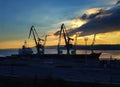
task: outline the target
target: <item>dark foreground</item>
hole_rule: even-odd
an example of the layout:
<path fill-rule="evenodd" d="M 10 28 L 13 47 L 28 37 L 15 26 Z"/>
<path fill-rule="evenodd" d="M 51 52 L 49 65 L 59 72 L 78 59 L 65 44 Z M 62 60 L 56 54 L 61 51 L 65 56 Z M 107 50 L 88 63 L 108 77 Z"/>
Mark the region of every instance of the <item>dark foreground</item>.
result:
<path fill-rule="evenodd" d="M 116 84 L 112 84 L 108 83 L 110 84 L 106 84 L 96 83 L 98 82 L 94 83 L 90 83 L 84 82 L 86 83 L 79 82 L 65 81 L 61 79 L 55 79 L 51 77 L 49 77 L 45 79 L 40 79 L 36 78 L 32 79 L 28 78 L 23 78 L 9 77 L 5 76 L 7 77 L 0 76 L 0 87 L 120 87 L 120 85 Z"/>

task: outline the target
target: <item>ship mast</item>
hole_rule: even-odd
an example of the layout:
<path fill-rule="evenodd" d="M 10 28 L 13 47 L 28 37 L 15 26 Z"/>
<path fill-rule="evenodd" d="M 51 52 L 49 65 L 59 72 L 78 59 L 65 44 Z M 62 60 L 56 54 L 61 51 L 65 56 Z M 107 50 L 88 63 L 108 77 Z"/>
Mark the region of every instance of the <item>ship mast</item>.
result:
<path fill-rule="evenodd" d="M 77 45 L 77 39 L 80 34 L 80 32 L 76 32 L 74 45 L 74 51 L 76 55 Z"/>

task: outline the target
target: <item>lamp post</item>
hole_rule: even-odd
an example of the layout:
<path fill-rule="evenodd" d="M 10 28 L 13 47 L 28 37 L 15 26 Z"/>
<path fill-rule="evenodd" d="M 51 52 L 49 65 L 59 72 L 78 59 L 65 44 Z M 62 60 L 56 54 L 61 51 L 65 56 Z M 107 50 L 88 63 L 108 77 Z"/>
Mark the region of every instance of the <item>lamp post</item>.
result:
<path fill-rule="evenodd" d="M 81 32 L 76 32 L 75 41 L 74 45 L 75 49 L 74 47 L 75 51 L 75 55 L 76 54 L 77 46 L 77 38 L 79 37 L 80 33 Z"/>
<path fill-rule="evenodd" d="M 85 54 L 85 63 L 87 66 L 87 45 L 88 37 L 86 37 L 84 38 L 85 42 L 85 47 L 86 47 L 85 52 L 86 56 Z"/>

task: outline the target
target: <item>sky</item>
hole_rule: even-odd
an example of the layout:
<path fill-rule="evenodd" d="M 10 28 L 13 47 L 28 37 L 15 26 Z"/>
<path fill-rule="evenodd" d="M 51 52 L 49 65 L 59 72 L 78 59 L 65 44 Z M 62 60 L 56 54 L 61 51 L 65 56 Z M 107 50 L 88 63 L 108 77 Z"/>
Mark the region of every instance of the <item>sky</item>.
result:
<path fill-rule="evenodd" d="M 25 40 L 27 40 L 28 44 L 28 46 L 35 46 L 34 41 L 32 37 L 29 41 L 28 39 L 29 31 L 31 26 L 34 25 L 40 37 L 49 34 L 47 45 L 56 45 L 58 40 L 58 37 L 54 35 L 54 32 L 57 32 L 60 28 L 61 24 L 63 23 L 65 24 L 67 28 L 72 29 L 72 31 L 70 31 L 70 34 L 75 34 L 76 32 L 80 32 L 82 31 L 81 35 L 78 39 L 79 44 L 84 44 L 84 37 L 82 36 L 88 36 L 89 40 L 89 45 L 92 41 L 94 32 L 96 35 L 97 33 L 96 44 L 120 44 L 120 37 L 119 39 L 120 31 L 120 21 L 119 17 L 120 17 L 119 13 L 120 7 L 118 2 L 117 6 L 116 4 L 118 0 L 0 0 L 0 49 L 13 48 L 19 48 L 23 45 Z M 110 23 L 108 22 L 111 21 Z"/>

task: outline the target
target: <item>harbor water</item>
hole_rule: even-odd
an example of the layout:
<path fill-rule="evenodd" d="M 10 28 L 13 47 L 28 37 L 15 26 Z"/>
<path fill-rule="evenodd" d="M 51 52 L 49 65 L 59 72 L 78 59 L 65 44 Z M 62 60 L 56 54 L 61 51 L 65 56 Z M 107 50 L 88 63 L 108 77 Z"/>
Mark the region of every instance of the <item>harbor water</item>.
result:
<path fill-rule="evenodd" d="M 22 58 L 24 59 L 13 59 L 1 60 L 0 63 L 0 76 L 8 76 L 28 78 L 36 78 L 36 76 L 40 79 L 48 78 L 50 76 L 54 78 L 58 78 L 63 79 L 67 81 L 84 82 L 92 82 L 107 83 L 111 83 L 109 82 L 115 83 L 119 83 L 120 85 L 120 74 L 119 76 L 120 71 L 120 67 L 110 67 L 112 68 L 97 65 L 95 65 L 96 63 L 88 65 L 87 66 L 84 62 L 82 63 L 78 61 L 71 61 L 57 60 L 47 60 L 36 58 L 35 60 L 34 58 L 29 60 L 30 59 L 26 59 Z M 104 59 L 107 58 L 107 59 L 111 58 L 116 59 L 120 59 L 120 50 L 116 50 L 112 51 L 110 50 L 106 51 L 98 50 L 94 52 L 102 52 L 102 54 L 100 57 L 100 59 Z M 9 56 L 13 54 L 18 54 L 18 50 L 14 49 L 15 50 L 11 49 L 7 50 L 0 50 L 0 56 Z M 57 51 L 56 49 L 46 49 L 45 52 L 46 54 L 51 53 L 49 54 L 53 54 L 57 53 Z M 86 52 L 85 50 L 77 50 L 77 54 L 82 54 Z M 87 50 L 88 55 L 91 51 Z M 114 63 L 120 63 L 119 62 L 119 61 Z M 66 53 L 65 51 L 62 53 Z M 35 50 L 34 53 L 36 52 Z"/>

